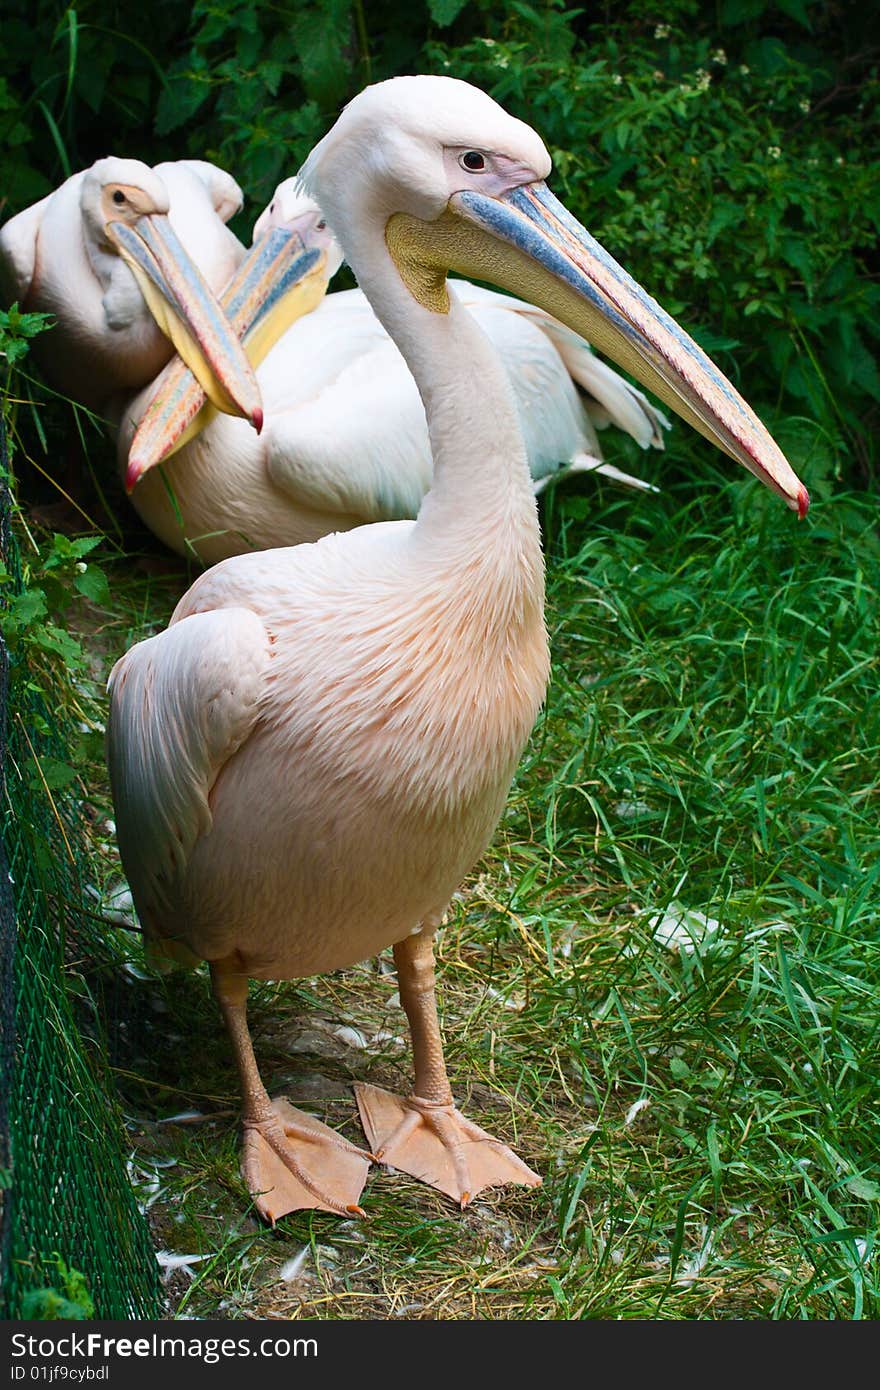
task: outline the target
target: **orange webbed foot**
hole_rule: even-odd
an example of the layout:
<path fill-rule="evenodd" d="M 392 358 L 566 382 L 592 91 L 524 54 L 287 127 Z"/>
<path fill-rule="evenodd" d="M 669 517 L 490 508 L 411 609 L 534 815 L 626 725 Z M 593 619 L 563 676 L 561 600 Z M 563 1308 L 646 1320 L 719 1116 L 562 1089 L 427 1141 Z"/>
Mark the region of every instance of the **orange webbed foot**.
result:
<path fill-rule="evenodd" d="M 293 1107 L 284 1098 L 272 1102 L 272 1117 L 261 1121 L 245 1121 L 241 1164 L 242 1174 L 260 1215 L 272 1225 L 281 1217 L 294 1210 L 315 1208 L 343 1216 L 364 1216 L 359 1201 L 372 1159 L 371 1155 L 351 1144 L 314 1117 Z"/>
<path fill-rule="evenodd" d="M 511 1149 L 462 1115 L 453 1104 L 432 1103 L 415 1096 L 405 1099 L 372 1085 L 357 1082 L 355 1089 L 361 1119 L 370 1147 L 380 1162 L 406 1173 L 434 1187 L 457 1201 L 462 1208 L 486 1187 L 510 1183 L 538 1186 L 542 1180 Z"/>

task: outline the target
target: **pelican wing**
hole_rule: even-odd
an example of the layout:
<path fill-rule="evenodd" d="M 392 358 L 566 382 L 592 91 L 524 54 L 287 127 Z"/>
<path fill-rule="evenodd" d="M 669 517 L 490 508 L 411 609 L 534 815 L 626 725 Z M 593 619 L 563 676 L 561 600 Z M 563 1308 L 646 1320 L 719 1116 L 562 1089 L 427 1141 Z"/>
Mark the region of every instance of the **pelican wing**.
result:
<path fill-rule="evenodd" d="M 570 375 L 587 396 L 586 406 L 594 427 L 601 429 L 613 424 L 628 434 L 643 448 L 665 449 L 664 432 L 672 426 L 667 416 L 650 402 L 644 394 L 594 353 L 584 339 L 549 316 L 540 326 L 555 344 Z"/>
<path fill-rule="evenodd" d="M 368 522 L 414 517 L 431 482 L 432 468 L 424 409 L 415 383 L 398 350 L 377 325 L 377 341 L 370 343 L 349 339 L 349 361 L 337 363 L 333 377 L 291 409 L 272 411 L 266 442 L 266 465 L 273 483 L 299 505 Z M 296 333 L 289 335 L 290 355 L 303 351 Z M 273 372 L 278 372 L 279 355 L 273 362 Z"/>
<path fill-rule="evenodd" d="M 196 176 L 207 190 L 213 207 L 223 223 L 227 223 L 243 207 L 244 197 L 242 191 L 236 180 L 224 169 L 208 161 L 196 159 L 184 159 L 178 161 L 157 165 L 156 170 L 160 175 L 167 178 L 169 169 L 173 171 L 177 167 L 186 170 Z"/>
<path fill-rule="evenodd" d="M 37 262 L 37 246 L 40 228 L 47 205 L 53 195 L 50 194 L 8 220 L 0 230 L 0 284 L 4 297 L 4 302 L 15 300 L 23 307 L 34 280 Z"/>
<path fill-rule="evenodd" d="M 586 340 L 538 307 L 497 291 L 489 290 L 465 280 L 454 279 L 452 283 L 460 300 L 479 316 L 480 307 L 494 307 L 514 313 L 535 323 L 554 344 L 570 376 L 588 396 L 587 408 L 594 425 L 600 429 L 612 423 L 627 433 L 643 448 L 664 448 L 663 431 L 671 427 L 668 418 L 649 401 L 644 394 L 596 355 Z"/>
<path fill-rule="evenodd" d="M 170 889 L 176 885 L 175 898 L 195 844 L 212 826 L 210 795 L 221 769 L 248 738 L 259 717 L 264 678 L 270 658 L 270 638 L 261 620 L 249 609 L 232 607 L 197 613 L 177 621 L 160 634 L 136 645 L 114 665 L 109 682 L 108 761 L 115 805 L 118 809 L 117 834 L 123 863 L 142 923 L 148 934 L 162 936 Z"/>

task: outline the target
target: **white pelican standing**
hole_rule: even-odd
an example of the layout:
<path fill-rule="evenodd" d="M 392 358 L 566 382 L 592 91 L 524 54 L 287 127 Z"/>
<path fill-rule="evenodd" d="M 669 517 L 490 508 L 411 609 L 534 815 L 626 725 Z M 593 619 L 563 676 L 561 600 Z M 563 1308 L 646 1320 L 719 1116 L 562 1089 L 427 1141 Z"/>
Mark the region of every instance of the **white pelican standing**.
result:
<path fill-rule="evenodd" d="M 144 930 L 157 949 L 186 960 L 206 959 L 239 1069 L 244 1131 L 243 1176 L 260 1212 L 270 1220 L 301 1206 L 355 1212 L 370 1158 L 285 1101 L 271 1102 L 259 1074 L 246 1022 L 247 979 L 293 978 L 336 969 L 392 946 L 414 1052 L 415 1084 L 408 1098 L 360 1084 L 356 1096 L 372 1154 L 465 1202 L 486 1185 L 541 1181 L 519 1158 L 457 1111 L 447 1077 L 435 1001 L 432 937 L 455 890 L 483 852 L 500 817 L 512 776 L 544 695 L 549 666 L 537 508 L 511 387 L 493 347 L 445 283 L 449 268 L 519 290 L 620 359 L 679 413 L 804 514 L 808 495 L 763 426 L 712 363 L 566 212 L 543 183 L 552 164 L 539 135 L 469 84 L 442 77 L 413 77 L 371 86 L 352 101 L 303 167 L 302 181 L 326 211 L 364 292 L 407 361 L 424 400 L 434 459 L 433 483 L 416 520 L 374 524 L 302 546 L 235 557 L 201 575 L 179 604 L 167 630 L 128 651 L 110 676 L 109 760 L 121 855 Z"/>
<path fill-rule="evenodd" d="M 213 164 L 195 159 L 164 163 L 151 168 L 140 161 L 110 156 L 71 176 L 53 193 L 9 219 L 0 230 L 0 286 L 8 302 L 16 300 L 22 309 L 51 313 L 55 323 L 35 339 L 34 352 L 50 383 L 77 402 L 102 413 L 113 412 L 113 398 L 149 383 L 179 348 L 221 409 L 239 410 L 259 429 L 261 410 L 255 379 L 209 291 L 223 288 L 244 255 L 244 248 L 224 224 L 241 206 L 242 192 L 229 174 Z M 139 227 L 150 243 L 142 267 L 134 271 L 124 257 L 115 228 Z"/>
<path fill-rule="evenodd" d="M 118 462 L 135 509 L 149 528 L 179 554 L 196 552 L 206 564 L 249 550 L 312 541 L 329 532 L 375 521 L 415 517 L 432 480 L 431 452 L 422 400 L 402 355 L 373 312 L 361 289 L 314 296 L 317 307 L 296 320 L 255 367 L 266 416 L 259 438 L 243 422 L 211 413 L 194 437 L 181 431 L 197 406 L 181 404 L 200 390 L 194 381 L 186 396 L 174 366 L 125 405 L 119 424 Z M 644 447 L 662 448 L 666 419 L 640 392 L 594 355 L 585 341 L 533 305 L 457 280 L 453 289 L 497 348 L 512 383 L 536 492 L 555 479 L 577 472 L 598 470 L 627 485 L 651 488 L 602 460 L 596 429 L 613 422 Z M 323 289 L 343 259 L 313 200 L 295 192 L 291 178 L 280 185 L 253 229 L 256 246 L 275 228 L 293 228 L 306 244 L 326 252 Z M 168 416 L 155 408 L 165 398 L 170 403 Z"/>

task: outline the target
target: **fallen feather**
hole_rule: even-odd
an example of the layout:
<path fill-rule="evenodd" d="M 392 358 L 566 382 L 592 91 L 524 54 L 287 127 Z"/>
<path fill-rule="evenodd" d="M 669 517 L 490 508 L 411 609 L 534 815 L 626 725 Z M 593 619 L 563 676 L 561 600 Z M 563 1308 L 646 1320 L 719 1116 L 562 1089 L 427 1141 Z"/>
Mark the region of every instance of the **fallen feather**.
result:
<path fill-rule="evenodd" d="M 140 1166 L 133 1159 L 129 1159 L 126 1164 L 126 1170 L 130 1185 L 134 1191 L 137 1204 L 141 1214 L 145 1215 L 164 1192 L 157 1173 Z"/>
<path fill-rule="evenodd" d="M 340 1025 L 332 1030 L 334 1036 L 338 1038 L 349 1046 L 358 1050 L 376 1051 L 389 1042 L 398 1045 L 405 1045 L 403 1039 L 387 1029 L 380 1029 L 369 1038 L 360 1030 L 347 1025 Z"/>
<path fill-rule="evenodd" d="M 138 965 L 131 961 L 124 961 L 121 967 L 122 972 L 131 978 L 139 982 L 144 982 L 151 981 L 155 979 L 154 975 L 144 970 Z M 117 923 L 114 925 L 121 925 Z"/>
<path fill-rule="evenodd" d="M 181 1270 L 190 1277 L 194 1277 L 194 1270 L 190 1267 L 212 1257 L 208 1255 L 192 1255 L 178 1254 L 164 1250 L 160 1250 L 156 1252 L 156 1261 L 167 1276 L 177 1270 Z"/>
<path fill-rule="evenodd" d="M 398 1046 L 406 1046 L 405 1039 L 389 1030 L 385 1029 L 379 1029 L 372 1037 L 369 1042 L 369 1050 L 373 1051 L 378 1049 L 382 1046 L 389 1043 Z"/>
<path fill-rule="evenodd" d="M 300 1274 L 307 1260 L 309 1253 L 309 1246 L 304 1246 L 297 1253 L 283 1264 L 279 1271 L 279 1278 L 285 1282 L 291 1282 Z"/>
<path fill-rule="evenodd" d="M 365 1050 L 368 1045 L 366 1037 L 360 1030 L 350 1026 L 342 1025 L 332 1030 L 334 1035 L 352 1047 L 359 1050 Z"/>
<path fill-rule="evenodd" d="M 617 816 L 625 820 L 635 819 L 650 813 L 651 808 L 647 802 L 641 799 L 625 799 L 615 803 L 613 809 Z"/>
<path fill-rule="evenodd" d="M 654 940 L 671 950 L 691 954 L 701 945 L 717 944 L 724 935 L 720 921 L 696 909 L 689 909 L 673 899 L 662 913 L 647 909 L 640 915 L 648 917 Z"/>
<path fill-rule="evenodd" d="M 500 1002 L 504 1008 L 512 1011 L 521 1012 L 525 1006 L 525 1001 L 515 996 L 506 995 L 489 984 L 487 987 L 487 992 L 490 997 Z"/>
<path fill-rule="evenodd" d="M 102 918 L 113 925 L 120 926 L 130 930 L 140 930 L 131 892 L 127 885 L 120 885 L 103 897 L 94 885 L 88 884 L 85 892 L 98 903 Z"/>
<path fill-rule="evenodd" d="M 651 1102 L 648 1098 L 642 1098 L 631 1105 L 627 1111 L 624 1121 L 625 1127 L 629 1127 L 641 1111 L 649 1107 Z"/>
<path fill-rule="evenodd" d="M 699 1251 L 684 1264 L 676 1275 L 675 1284 L 688 1284 L 699 1278 L 705 1269 L 714 1252 L 715 1242 L 713 1236 L 707 1232 L 707 1227 L 703 1226 L 701 1230 L 701 1245 Z"/>

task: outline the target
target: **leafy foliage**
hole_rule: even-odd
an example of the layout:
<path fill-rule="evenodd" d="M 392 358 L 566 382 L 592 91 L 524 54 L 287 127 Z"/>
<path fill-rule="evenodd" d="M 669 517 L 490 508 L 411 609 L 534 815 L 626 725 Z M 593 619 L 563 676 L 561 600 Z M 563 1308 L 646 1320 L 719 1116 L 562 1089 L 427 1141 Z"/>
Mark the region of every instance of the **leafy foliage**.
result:
<path fill-rule="evenodd" d="M 46 327 L 51 316 L 38 313 L 22 313 L 16 303 L 7 310 L 0 310 L 0 353 L 10 369 L 25 358 L 29 349 L 30 340 Z"/>
<path fill-rule="evenodd" d="M 109 588 L 104 570 L 90 558 L 103 537 L 95 535 L 73 538 L 57 532 L 39 542 L 24 528 L 28 547 L 14 573 L 0 556 L 0 608 L 4 641 L 13 658 L 13 676 L 22 692 L 32 684 L 69 700 L 72 687 L 87 674 L 88 661 L 82 645 L 70 629 L 71 610 L 84 599 L 99 606 L 109 600 Z M 0 358 L 7 362 L 6 380 L 0 379 L 0 404 L 8 446 L 14 452 L 19 431 L 14 417 L 21 403 L 17 391 L 31 340 L 45 327 L 48 315 L 20 313 L 15 305 L 7 312 L 0 312 Z M 79 746 L 70 746 L 70 763 L 48 758 L 34 775 L 43 785 L 53 789 L 68 785 L 77 776 L 74 765 L 95 737 L 86 730 L 80 734 Z M 11 468 L 7 476 L 0 475 L 0 487 L 14 491 L 15 481 Z M 33 722 L 38 733 L 47 732 L 36 713 Z M 30 410 L 39 430 L 39 412 Z"/>
<path fill-rule="evenodd" d="M 880 386 L 875 357 L 878 286 L 865 267 L 880 217 L 880 178 L 864 144 L 867 131 L 876 128 L 878 87 L 874 74 L 847 105 L 826 49 L 803 38 L 749 31 L 734 3 L 724 7 L 731 27 L 717 30 L 725 46 L 695 20 L 692 4 L 666 6 L 671 23 L 633 26 L 624 45 L 614 25 L 595 32 L 589 46 L 572 42 L 567 15 L 533 11 L 496 39 L 478 38 L 455 53 L 454 72 L 490 89 L 502 101 L 524 111 L 546 138 L 568 199 L 613 251 L 699 338 L 765 413 L 801 412 L 821 422 L 829 435 L 859 441 L 864 454 L 873 446 L 863 430 L 866 414 L 875 419 Z M 452 61 L 436 44 L 431 51 L 442 67 Z M 539 22 L 545 26 L 544 54 L 536 46 Z M 765 7 L 751 5 L 749 15 L 759 17 Z"/>
<path fill-rule="evenodd" d="M 25 1295 L 22 1305 L 22 1317 L 26 1319 L 43 1320 L 86 1320 L 94 1317 L 95 1307 L 88 1290 L 88 1283 L 84 1275 L 75 1269 L 69 1268 L 60 1256 L 55 1257 L 55 1275 L 59 1286 L 37 1288 Z"/>

